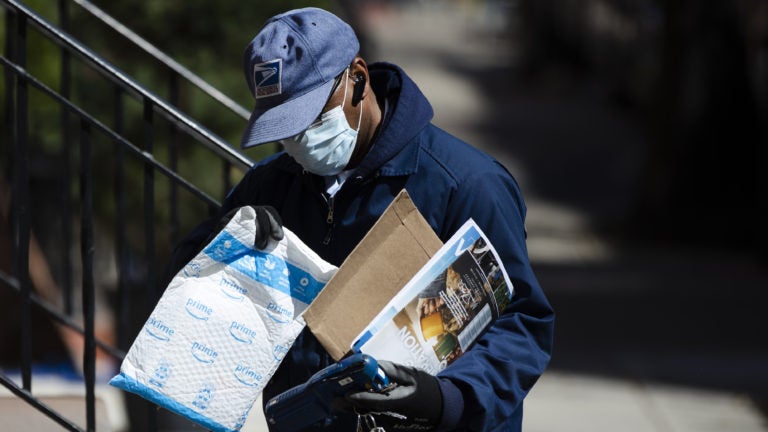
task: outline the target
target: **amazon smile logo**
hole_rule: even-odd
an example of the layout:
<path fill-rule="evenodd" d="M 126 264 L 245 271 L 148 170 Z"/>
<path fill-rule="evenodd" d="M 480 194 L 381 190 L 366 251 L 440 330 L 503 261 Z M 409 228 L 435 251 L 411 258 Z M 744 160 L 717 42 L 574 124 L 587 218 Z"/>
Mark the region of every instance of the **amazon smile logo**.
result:
<path fill-rule="evenodd" d="M 250 367 L 244 365 L 238 364 L 234 371 L 234 375 L 237 380 L 244 385 L 251 387 L 255 387 L 259 385 L 263 379 L 263 376 Z"/>
<path fill-rule="evenodd" d="M 213 312 L 212 308 L 199 301 L 192 298 L 188 298 L 185 307 L 186 312 L 195 319 L 200 320 L 207 321 L 210 317 Z"/>
<path fill-rule="evenodd" d="M 229 298 L 235 300 L 239 301 L 243 300 L 248 293 L 247 289 L 244 288 L 234 281 L 224 278 L 220 279 L 220 288 L 222 293 Z"/>
<path fill-rule="evenodd" d="M 198 342 L 194 342 L 191 347 L 191 354 L 198 362 L 202 363 L 209 364 L 213 363 L 218 356 L 218 352 L 212 348 Z"/>
<path fill-rule="evenodd" d="M 285 324 L 291 322 L 293 316 L 292 311 L 284 307 L 274 303 L 275 302 L 270 302 L 266 308 L 269 317 L 274 321 L 278 323 Z"/>
<path fill-rule="evenodd" d="M 150 317 L 144 327 L 146 332 L 151 336 L 156 339 L 163 341 L 167 341 L 173 336 L 174 330 L 160 320 Z"/>
<path fill-rule="evenodd" d="M 230 335 L 236 340 L 243 343 L 251 344 L 258 334 L 257 332 L 251 329 L 244 324 L 233 321 L 229 328 Z"/>

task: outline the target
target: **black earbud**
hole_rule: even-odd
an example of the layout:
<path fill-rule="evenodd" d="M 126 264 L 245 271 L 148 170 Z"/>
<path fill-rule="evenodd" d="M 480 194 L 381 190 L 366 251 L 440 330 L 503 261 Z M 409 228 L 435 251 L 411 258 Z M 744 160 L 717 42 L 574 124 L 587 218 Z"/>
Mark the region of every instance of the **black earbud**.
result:
<path fill-rule="evenodd" d="M 354 106 L 362 100 L 363 93 L 365 89 L 365 85 L 366 81 L 365 76 L 361 74 L 356 74 L 353 78 L 354 84 L 353 97 L 352 101 Z"/>

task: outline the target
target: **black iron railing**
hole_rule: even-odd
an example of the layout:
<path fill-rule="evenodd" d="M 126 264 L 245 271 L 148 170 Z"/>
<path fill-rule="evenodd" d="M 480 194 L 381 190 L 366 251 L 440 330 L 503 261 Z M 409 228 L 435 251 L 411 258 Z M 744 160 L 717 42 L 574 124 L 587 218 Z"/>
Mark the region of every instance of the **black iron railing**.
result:
<path fill-rule="evenodd" d="M 223 194 L 230 186 L 230 169 L 246 170 L 252 162 L 217 136 L 183 113 L 175 105 L 179 79 L 187 80 L 239 116 L 247 118 L 247 112 L 180 65 L 85 0 L 73 1 L 150 53 L 173 71 L 170 81 L 170 102 L 160 98 L 65 32 L 68 25 L 67 0 L 59 0 L 61 27 L 57 27 L 18 0 L 0 0 L 5 16 L 5 47 L 0 60 L 4 77 L 3 125 L 2 138 L 7 161 L 2 168 L 10 173 L 10 210 L 8 215 L 12 264 L 7 271 L 0 271 L 0 289 L 15 292 L 19 300 L 21 343 L 19 353 L 20 385 L 0 368 L 0 384 L 67 430 L 96 430 L 95 388 L 97 348 L 121 361 L 125 351 L 95 337 L 95 298 L 98 287 L 94 279 L 95 226 L 94 189 L 103 180 L 94 178 L 94 152 L 108 145 L 111 153 L 114 220 L 114 249 L 117 265 L 117 327 L 122 347 L 132 338 L 131 321 L 137 314 L 146 316 L 159 296 L 160 261 L 157 255 L 158 200 L 168 204 L 168 217 L 162 230 L 171 236 L 164 243 L 175 244 L 179 229 L 179 190 L 212 212 L 220 203 L 212 195 L 178 174 L 179 143 L 182 136 L 211 154 L 221 162 L 221 187 L 216 194 Z M 29 273 L 33 202 L 30 193 L 30 157 L 34 156 L 31 146 L 37 139 L 30 129 L 30 103 L 32 92 L 35 98 L 60 109 L 60 126 L 57 137 L 64 194 L 60 213 L 52 216 L 61 219 L 64 256 L 60 282 L 63 301 L 61 305 L 36 293 Z M 33 338 L 31 320 L 33 308 L 38 309 L 55 322 L 83 335 L 82 371 L 85 389 L 85 425 L 78 425 L 37 398 L 33 386 Z M 114 88 L 113 125 L 109 126 L 72 101 L 72 68 L 74 60 L 97 73 Z M 34 30 L 60 49 L 60 73 L 58 91 L 28 71 L 28 29 Z M 133 207 L 128 190 L 141 189 L 143 256 L 141 262 L 144 305 L 138 310 L 128 307 L 135 304 L 137 292 L 128 289 L 132 252 L 129 214 Z M 79 240 L 80 303 L 74 301 L 72 281 L 73 271 L 66 258 L 73 237 L 74 215 L 79 218 Z M 138 145 L 125 136 L 127 100 L 141 104 L 142 140 Z M 141 188 L 134 188 L 128 170 L 131 162 L 141 164 Z M 158 197 L 159 179 L 169 184 L 168 196 Z M 157 421 L 150 415 L 140 430 L 155 430 Z M 76 183 L 79 191 L 73 198 L 66 191 Z M 169 125 L 170 132 L 159 134 L 161 121 Z M 79 306 L 82 316 L 74 315 Z M 160 161 L 161 152 L 167 161 Z"/>
<path fill-rule="evenodd" d="M 86 11 L 103 22 L 154 58 L 173 72 L 169 77 L 168 87 L 172 96 L 179 93 L 179 78 L 182 78 L 198 88 L 214 100 L 244 119 L 249 119 L 250 112 L 214 87 L 166 54 L 149 42 L 125 26 L 92 3 L 86 0 L 70 0 L 80 6 Z M 63 9 L 60 15 L 65 16 L 67 12 Z M 66 4 L 68 0 L 60 0 L 61 4 Z M 171 96 L 168 98 L 173 102 L 175 97 Z"/>

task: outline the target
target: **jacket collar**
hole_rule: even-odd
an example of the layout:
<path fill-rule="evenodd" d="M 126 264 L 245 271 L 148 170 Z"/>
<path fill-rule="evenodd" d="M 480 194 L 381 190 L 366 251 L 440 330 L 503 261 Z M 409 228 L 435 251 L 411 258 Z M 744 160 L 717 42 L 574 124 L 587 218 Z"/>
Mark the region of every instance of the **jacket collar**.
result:
<path fill-rule="evenodd" d="M 407 175 L 415 172 L 418 162 L 418 145 L 414 141 L 418 139 L 419 132 L 427 126 L 433 117 L 433 110 L 429 102 L 414 82 L 398 66 L 388 63 L 374 63 L 369 66 L 372 88 L 378 99 L 386 99 L 388 107 L 379 135 L 372 147 L 357 169 L 356 176 L 366 176 L 377 171 L 380 175 L 391 176 Z"/>

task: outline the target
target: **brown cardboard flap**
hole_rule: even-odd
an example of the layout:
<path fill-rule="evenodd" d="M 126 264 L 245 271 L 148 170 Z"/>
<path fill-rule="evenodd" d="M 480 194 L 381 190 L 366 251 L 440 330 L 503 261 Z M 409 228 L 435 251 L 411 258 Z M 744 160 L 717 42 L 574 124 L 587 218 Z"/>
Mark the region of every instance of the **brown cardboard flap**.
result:
<path fill-rule="evenodd" d="M 334 359 L 338 360 L 348 353 L 351 343 L 387 303 L 417 272 L 443 244 L 418 210 L 406 191 L 402 190 L 363 239 L 350 254 L 333 277 L 303 314 L 309 328 Z"/>

